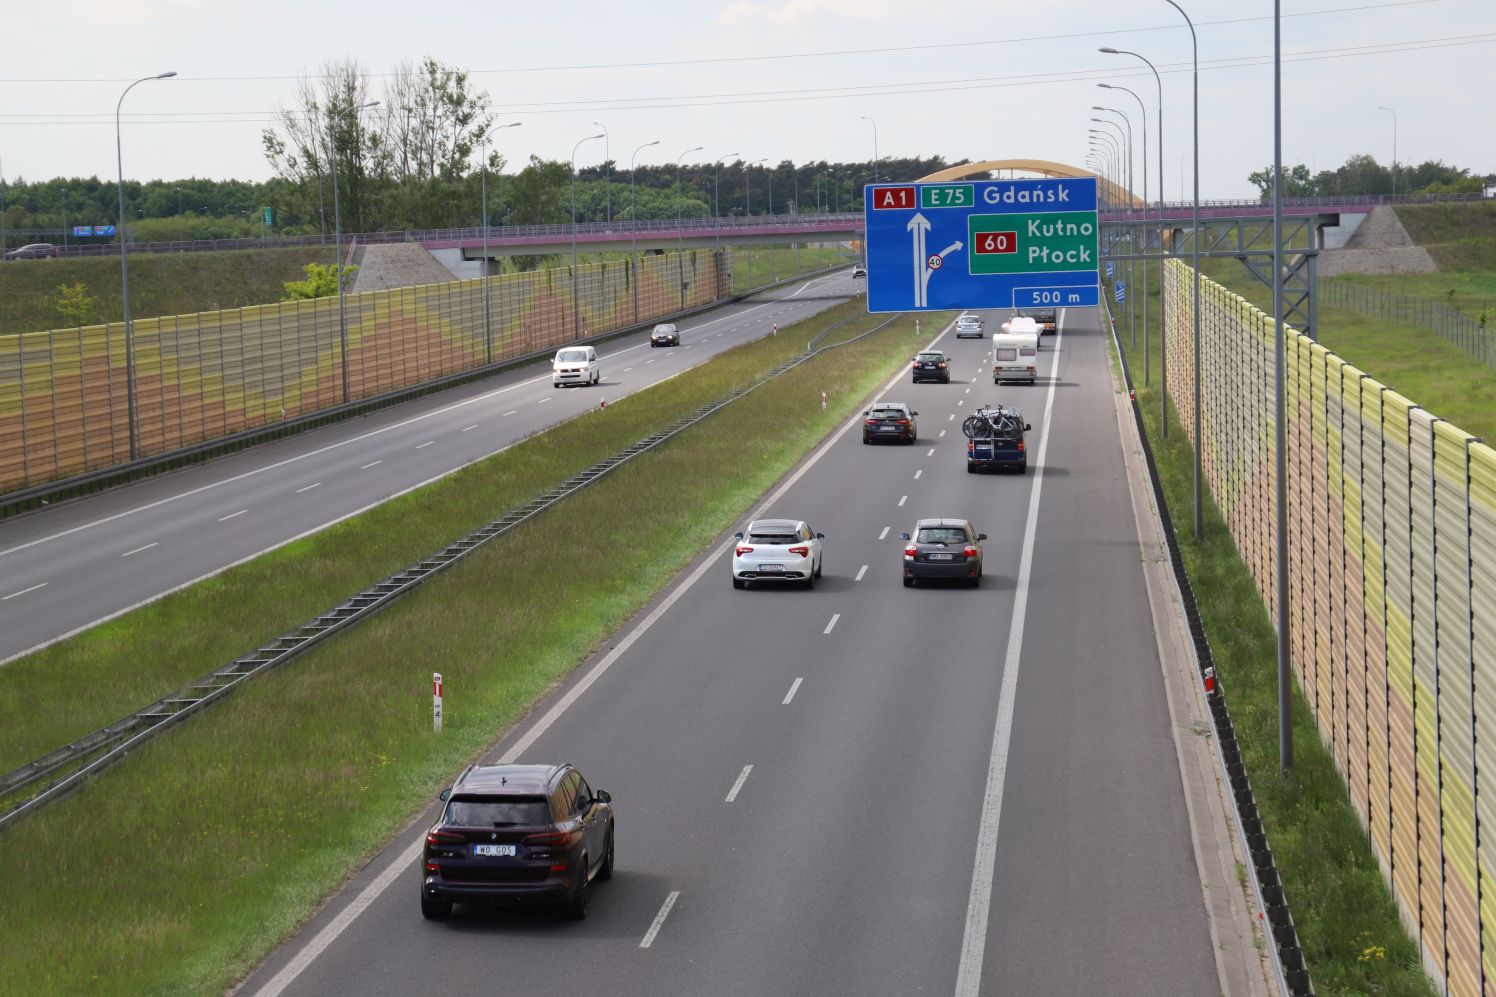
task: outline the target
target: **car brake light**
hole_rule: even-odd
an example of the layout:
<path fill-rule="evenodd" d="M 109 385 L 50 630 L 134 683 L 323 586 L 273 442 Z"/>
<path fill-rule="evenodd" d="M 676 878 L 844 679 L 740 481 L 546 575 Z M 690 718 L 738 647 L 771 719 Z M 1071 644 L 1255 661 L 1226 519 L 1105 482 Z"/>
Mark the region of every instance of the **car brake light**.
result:
<path fill-rule="evenodd" d="M 431 873 L 440 873 L 440 866 L 434 861 L 427 861 L 424 866 L 426 872 Z"/>
<path fill-rule="evenodd" d="M 916 556 L 918 552 L 916 546 L 910 546 L 905 548 L 904 553 L 906 557 L 912 558 Z"/>
<path fill-rule="evenodd" d="M 943 362 L 942 361 L 939 365 L 940 368 L 943 369 L 947 368 L 947 363 Z"/>
<path fill-rule="evenodd" d="M 742 556 L 753 552 L 754 548 L 750 546 L 738 545 L 735 549 L 736 556 Z"/>
<path fill-rule="evenodd" d="M 968 559 L 976 557 L 978 552 L 974 546 L 969 545 L 964 548 L 964 554 Z"/>
<path fill-rule="evenodd" d="M 1019 452 L 1025 451 L 1025 446 L 1024 441 L 1020 439 L 1017 444 L 1017 448 Z"/>
<path fill-rule="evenodd" d="M 427 833 L 426 841 L 428 845 L 460 845 L 465 843 L 465 839 L 461 835 L 449 832 L 435 831 Z"/>
<path fill-rule="evenodd" d="M 912 423 L 907 419 L 894 420 L 896 425 L 904 426 L 908 426 Z"/>
<path fill-rule="evenodd" d="M 1029 366 L 1027 370 L 1030 375 L 1036 374 L 1036 366 Z"/>
<path fill-rule="evenodd" d="M 574 831 L 561 831 L 540 833 L 527 836 L 523 839 L 523 843 L 530 848 L 569 847 L 580 841 L 583 833 L 579 830 Z"/>
<path fill-rule="evenodd" d="M 803 557 L 809 556 L 810 552 L 809 546 L 804 545 L 791 547 L 789 549 L 789 553 Z"/>

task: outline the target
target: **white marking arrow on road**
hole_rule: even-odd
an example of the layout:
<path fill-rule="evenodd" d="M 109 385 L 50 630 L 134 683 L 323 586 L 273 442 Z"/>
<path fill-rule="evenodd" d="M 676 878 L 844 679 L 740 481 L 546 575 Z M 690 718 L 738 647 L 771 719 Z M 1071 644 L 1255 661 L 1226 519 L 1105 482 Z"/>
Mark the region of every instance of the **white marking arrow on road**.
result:
<path fill-rule="evenodd" d="M 913 234 L 914 307 L 922 307 L 926 305 L 926 289 L 929 277 L 926 253 L 926 237 L 932 225 L 920 212 L 916 212 L 906 225 L 906 229 Z"/>

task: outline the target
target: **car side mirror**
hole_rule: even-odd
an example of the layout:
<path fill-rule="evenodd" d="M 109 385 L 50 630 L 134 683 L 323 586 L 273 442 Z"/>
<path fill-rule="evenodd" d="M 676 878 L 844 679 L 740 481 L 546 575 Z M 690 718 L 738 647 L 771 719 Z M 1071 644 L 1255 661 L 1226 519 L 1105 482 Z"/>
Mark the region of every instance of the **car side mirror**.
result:
<path fill-rule="evenodd" d="M 815 532 L 815 538 L 819 540 L 821 539 L 825 539 L 825 533 Z"/>
<path fill-rule="evenodd" d="M 911 410 L 911 416 L 918 416 L 919 412 Z"/>
<path fill-rule="evenodd" d="M 988 538 L 988 535 L 984 533 L 979 533 L 976 538 L 979 542 Z"/>
<path fill-rule="evenodd" d="M 451 792 L 450 788 L 442 789 L 438 795 L 439 800 L 444 801 L 450 800 Z"/>
<path fill-rule="evenodd" d="M 906 541 L 910 540 L 911 536 L 908 532 L 901 532 L 899 536 L 901 540 Z"/>
<path fill-rule="evenodd" d="M 1031 431 L 1032 429 L 1031 424 L 1025 423 L 1024 426 L 1025 431 Z"/>
<path fill-rule="evenodd" d="M 734 534 L 734 538 L 738 540 L 742 540 L 744 538 L 744 534 L 742 532 L 738 532 Z"/>
<path fill-rule="evenodd" d="M 612 803 L 612 796 L 605 790 L 596 790 L 594 798 L 596 802 L 605 804 Z"/>

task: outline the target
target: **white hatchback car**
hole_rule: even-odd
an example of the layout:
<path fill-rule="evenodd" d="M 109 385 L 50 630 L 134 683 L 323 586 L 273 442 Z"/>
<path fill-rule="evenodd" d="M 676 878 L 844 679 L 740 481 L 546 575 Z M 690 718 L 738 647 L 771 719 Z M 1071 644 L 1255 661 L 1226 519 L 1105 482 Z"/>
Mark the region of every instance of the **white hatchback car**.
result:
<path fill-rule="evenodd" d="M 812 531 L 804 521 L 777 519 L 763 519 L 751 522 L 746 531 L 735 534 L 736 541 L 732 563 L 732 580 L 734 589 L 743 589 L 751 581 L 797 582 L 811 589 L 822 572 L 822 546 L 823 534 Z"/>
<path fill-rule="evenodd" d="M 553 386 L 558 388 L 563 386 L 576 384 L 585 385 L 600 383 L 600 366 L 596 349 L 592 346 L 573 346 L 560 349 L 553 360 Z"/>

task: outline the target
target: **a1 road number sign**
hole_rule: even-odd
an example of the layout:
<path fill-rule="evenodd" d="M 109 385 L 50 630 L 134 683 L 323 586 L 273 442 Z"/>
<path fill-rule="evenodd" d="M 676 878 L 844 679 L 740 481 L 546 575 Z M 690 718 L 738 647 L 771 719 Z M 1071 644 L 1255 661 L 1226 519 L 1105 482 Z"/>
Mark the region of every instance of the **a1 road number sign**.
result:
<path fill-rule="evenodd" d="M 1017 252 L 1017 231 L 991 232 L 979 232 L 974 233 L 973 248 L 976 254 L 1008 254 Z"/>

